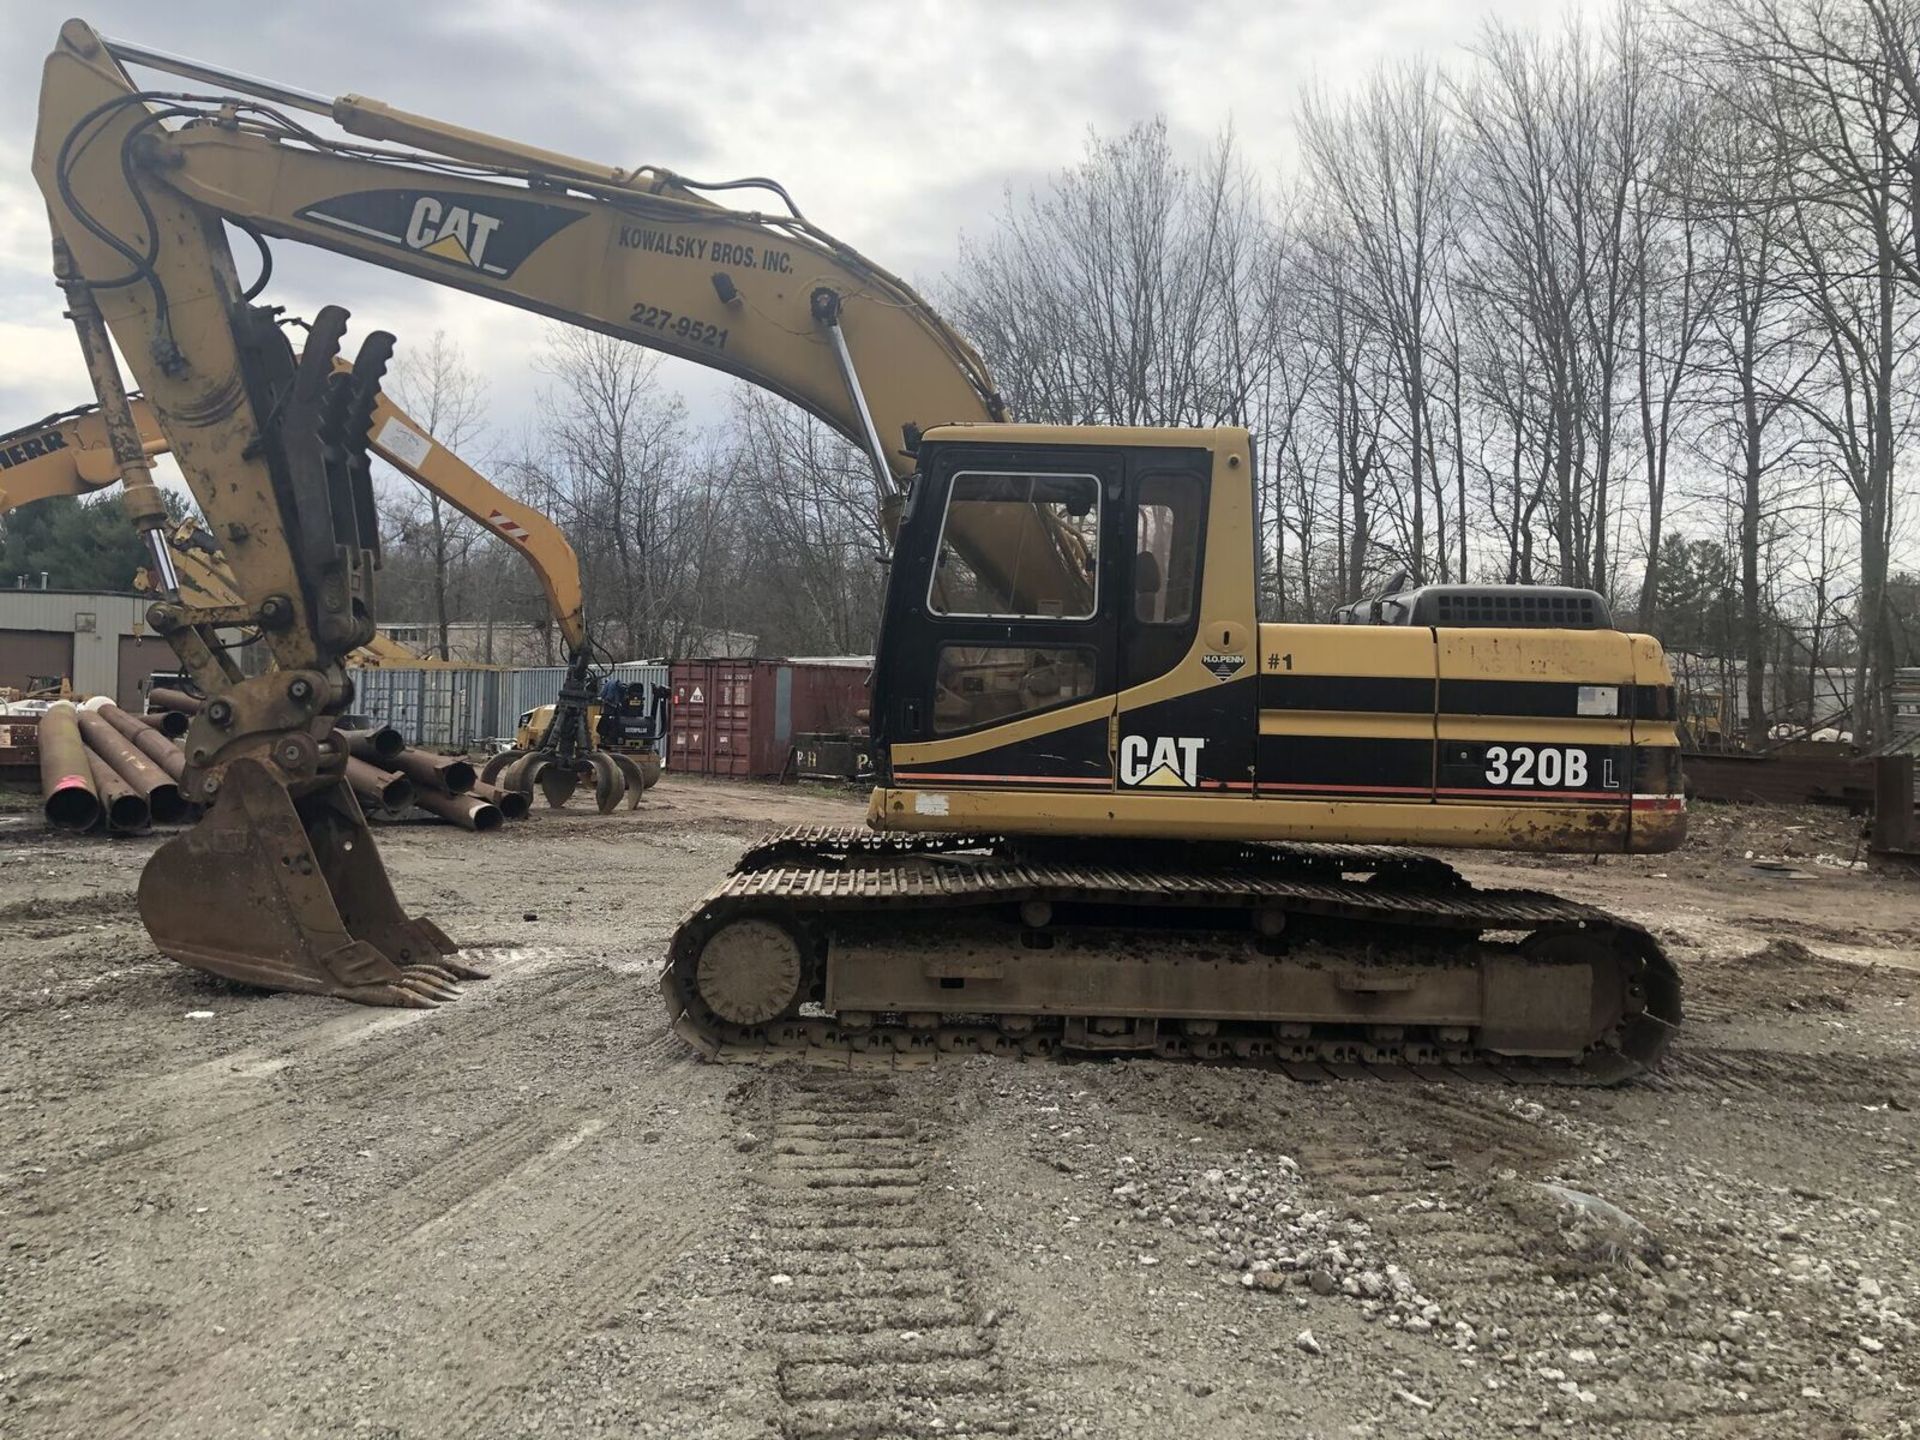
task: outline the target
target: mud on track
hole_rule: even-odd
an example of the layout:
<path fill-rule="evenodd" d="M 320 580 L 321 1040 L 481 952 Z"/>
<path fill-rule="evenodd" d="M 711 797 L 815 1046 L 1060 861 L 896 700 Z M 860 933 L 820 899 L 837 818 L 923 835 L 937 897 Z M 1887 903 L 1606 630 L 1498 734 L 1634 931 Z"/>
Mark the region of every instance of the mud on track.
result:
<path fill-rule="evenodd" d="M 1688 977 L 1689 1026 L 1657 1080 L 1614 1093 L 1380 1081 L 1306 1085 L 1276 1073 L 1143 1063 L 1023 1064 L 978 1060 L 895 1076 L 699 1064 L 666 1033 L 652 975 L 673 921 L 765 829 L 858 817 L 857 798 L 668 780 L 632 815 L 549 814 L 481 841 L 434 827 L 380 832 L 403 897 L 486 957 L 497 975 L 438 1012 L 384 1012 L 240 991 L 175 968 L 151 952 L 129 902 L 147 842 L 78 843 L 0 818 L 0 1434 L 37 1436 L 392 1436 L 1399 1435 L 1898 1436 L 1920 1415 L 1919 1315 L 1920 882 L 1843 868 L 1848 839 L 1832 816 L 1715 812 L 1699 849 L 1665 861 L 1463 866 L 1479 881 L 1534 886 L 1616 909 L 1657 929 Z M 1600 1197 L 1630 1220 L 1567 1209 L 1541 1181 Z"/>

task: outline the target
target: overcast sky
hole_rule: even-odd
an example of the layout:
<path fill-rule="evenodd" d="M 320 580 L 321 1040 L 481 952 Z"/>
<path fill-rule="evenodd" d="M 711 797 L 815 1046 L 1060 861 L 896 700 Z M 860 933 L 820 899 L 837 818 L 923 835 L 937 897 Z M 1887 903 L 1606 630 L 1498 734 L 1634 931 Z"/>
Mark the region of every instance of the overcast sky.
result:
<path fill-rule="evenodd" d="M 1518 23 L 1556 24 L 1562 4 L 1509 0 L 1030 0 L 1020 3 L 721 0 L 396 0 L 285 4 L 267 0 L 98 0 L 85 16 L 105 34 L 329 95 L 350 92 L 541 146 L 619 165 L 660 164 L 706 180 L 756 173 L 780 179 L 811 219 L 917 284 L 936 280 L 953 262 L 962 231 L 984 229 L 1007 187 L 1019 191 L 1076 160 L 1089 127 L 1110 133 L 1163 113 L 1183 150 L 1196 154 L 1229 121 L 1248 160 L 1263 172 L 1285 167 L 1291 155 L 1291 116 L 1304 84 L 1350 85 L 1383 59 L 1448 56 L 1471 41 L 1488 14 Z M 73 0 L 4 0 L 7 43 L 0 55 L 0 432 L 91 398 L 50 274 L 44 211 L 28 170 L 40 64 Z M 545 321 L 468 296 L 280 241 L 269 299 L 306 315 L 329 301 L 350 307 L 356 333 L 379 326 L 423 343 L 438 328 L 452 335 L 487 382 L 496 437 L 518 436 L 537 415 L 542 381 L 535 367 Z M 687 362 L 670 359 L 663 372 L 704 424 L 721 420 L 725 383 Z M 169 89 L 188 82 L 139 74 Z"/>

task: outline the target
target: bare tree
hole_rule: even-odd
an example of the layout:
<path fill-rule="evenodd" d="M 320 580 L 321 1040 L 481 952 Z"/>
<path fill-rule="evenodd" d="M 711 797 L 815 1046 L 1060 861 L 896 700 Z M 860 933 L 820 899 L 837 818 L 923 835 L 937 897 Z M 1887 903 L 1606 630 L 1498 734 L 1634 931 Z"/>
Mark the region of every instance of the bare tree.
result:
<path fill-rule="evenodd" d="M 745 544 L 753 563 L 739 583 L 760 600 L 757 610 L 769 618 L 756 627 L 780 649 L 825 653 L 860 653 L 871 649 L 881 604 L 882 562 L 888 548 L 872 468 L 863 453 L 810 416 L 759 391 L 744 386 L 735 393 L 731 447 L 727 464 L 735 504 L 753 518 Z"/>
<path fill-rule="evenodd" d="M 522 459 L 516 469 L 532 499 L 560 519 L 579 555 L 604 642 L 636 655 L 671 653 L 685 640 L 686 599 L 696 579 L 690 559 L 713 522 L 709 507 L 699 504 L 704 478 L 696 473 L 682 400 L 661 390 L 657 379 L 658 357 L 634 345 L 594 332 L 555 326 L 540 364 L 555 384 L 546 398 L 547 417 L 536 452 Z"/>
<path fill-rule="evenodd" d="M 443 331 L 436 331 L 422 356 L 403 349 L 387 384 L 398 401 L 441 445 L 459 454 L 476 447 L 484 430 L 485 386 L 456 343 Z M 455 611 L 466 608 L 471 599 L 458 593 L 466 565 L 482 532 L 435 493 L 412 485 L 390 489 L 386 498 L 388 528 L 396 532 L 402 547 L 421 539 L 430 569 L 429 591 L 439 659 L 451 659 L 450 637 Z"/>
<path fill-rule="evenodd" d="M 1432 430 L 1434 365 L 1430 352 L 1440 331 L 1439 298 L 1451 240 L 1451 142 L 1434 72 L 1420 67 L 1376 71 L 1358 97 L 1336 108 L 1323 97 L 1310 98 L 1302 113 L 1302 129 L 1309 176 L 1339 227 L 1339 242 L 1351 252 L 1351 279 L 1343 298 L 1381 340 L 1391 358 L 1402 442 L 1397 448 L 1410 522 L 1404 543 L 1410 570 L 1423 574 L 1429 550 L 1428 502 L 1431 486 L 1433 549 L 1444 577 L 1448 569 L 1444 514 L 1446 501 Z"/>
<path fill-rule="evenodd" d="M 1236 325 L 1258 319 L 1257 311 L 1225 289 L 1252 261 L 1253 247 L 1243 229 L 1255 219 L 1249 191 L 1227 133 L 1198 175 L 1178 162 L 1161 119 L 1112 140 L 1091 137 L 1085 160 L 1021 201 L 1011 197 L 987 237 L 963 237 L 961 264 L 950 286 L 953 317 L 985 355 L 1015 416 L 1034 421 L 1160 425 L 1231 423 L 1244 415 L 1250 378 L 1236 363 Z"/>
<path fill-rule="evenodd" d="M 1890 39 L 1906 45 L 1916 33 L 1913 9 L 1907 3 L 1848 3 L 1844 0 L 1721 0 L 1694 19 L 1695 33 L 1724 78 L 1719 92 L 1750 133 L 1762 134 L 1784 159 L 1777 190 L 1764 198 L 1788 217 L 1783 236 L 1792 253 L 1796 292 L 1821 339 L 1820 390 L 1801 398 L 1799 413 L 1823 437 L 1854 499 L 1859 531 L 1859 604 L 1855 663 L 1856 733 L 1868 743 L 1890 729 L 1894 643 L 1886 591 L 1897 511 L 1894 484 L 1897 453 L 1912 415 L 1905 400 L 1920 257 L 1916 252 L 1915 178 L 1920 136 L 1909 54 L 1893 55 L 1884 48 Z"/>

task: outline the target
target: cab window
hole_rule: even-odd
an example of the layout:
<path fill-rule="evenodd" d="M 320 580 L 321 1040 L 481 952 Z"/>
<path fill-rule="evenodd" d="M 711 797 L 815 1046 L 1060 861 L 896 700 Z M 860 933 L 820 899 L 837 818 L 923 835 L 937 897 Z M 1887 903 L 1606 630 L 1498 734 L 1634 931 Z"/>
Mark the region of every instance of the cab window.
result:
<path fill-rule="evenodd" d="M 1081 620 L 1096 613 L 1101 490 L 1095 476 L 1074 474 L 1040 474 L 973 471 L 953 476 L 928 600 L 933 615 L 1003 619 Z"/>
<path fill-rule="evenodd" d="M 1136 549 L 1134 565 L 1134 619 L 1145 624 L 1186 624 L 1193 616 L 1203 520 L 1203 487 L 1194 475 L 1149 475 L 1140 480 L 1136 513 Z"/>
<path fill-rule="evenodd" d="M 1095 687 L 1094 650 L 1080 647 L 984 646 L 949 644 L 940 647 L 937 664 L 934 733 L 951 734 L 1058 707 L 1091 696 Z"/>

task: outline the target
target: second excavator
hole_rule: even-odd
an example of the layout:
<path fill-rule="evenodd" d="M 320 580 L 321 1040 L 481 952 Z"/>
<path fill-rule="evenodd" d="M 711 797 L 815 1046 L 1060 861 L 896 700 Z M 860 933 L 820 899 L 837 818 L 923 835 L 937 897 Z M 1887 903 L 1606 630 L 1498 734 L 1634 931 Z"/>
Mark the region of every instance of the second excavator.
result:
<path fill-rule="evenodd" d="M 748 378 L 815 413 L 867 452 L 895 538 L 872 688 L 875 788 L 866 829 L 801 829 L 754 847 L 675 932 L 661 980 L 670 1024 L 708 1057 L 787 1056 L 841 1065 L 922 1065 L 944 1054 L 1073 1052 L 1271 1060 L 1320 1072 L 1413 1067 L 1587 1082 L 1618 1082 L 1657 1063 L 1680 1019 L 1679 977 L 1646 929 L 1552 894 L 1479 890 L 1408 844 L 1591 854 L 1662 852 L 1685 836 L 1669 669 L 1655 640 L 1619 631 L 1596 593 L 1440 586 L 1397 596 L 1355 626 L 1263 624 L 1256 611 L 1255 463 L 1247 431 L 1012 424 L 975 352 L 906 285 L 808 221 L 771 180 L 702 183 L 663 169 L 601 166 L 347 96 L 330 99 L 101 37 L 75 21 L 48 62 L 34 166 L 63 238 L 99 297 L 211 518 L 230 500 L 275 412 L 243 408 L 250 310 L 221 230 L 297 240 L 612 334 Z M 144 65 L 221 87 L 212 95 L 138 89 L 124 67 Z M 270 597 L 279 571 L 243 545 L 234 567 L 249 596 Z M 764 213 L 726 209 L 713 194 L 752 187 L 778 202 Z M 322 115 L 353 138 L 332 141 L 292 112 Z M 278 715 L 261 710 L 252 731 L 270 744 Z"/>
<path fill-rule="evenodd" d="M 501 491 L 382 392 L 375 398 L 365 444 L 372 453 L 482 527 L 524 559 L 536 578 L 567 653 L 567 670 L 556 702 L 543 708 L 541 725 L 523 728 L 514 746 L 488 759 L 482 778 L 531 796 L 537 786 L 552 807 L 562 807 L 583 781 L 591 784 L 597 807 L 605 814 L 624 800 L 634 807 L 662 773 L 654 736 L 601 738 L 605 707 L 595 696 L 605 685 L 588 623 L 578 558 L 561 529 L 544 514 Z M 78 407 L 0 436 L 7 489 L 0 489 L 0 514 L 39 499 L 101 493 L 121 480 L 103 415 L 95 405 Z M 179 588 L 200 607 L 243 607 L 216 536 L 185 521 L 167 532 Z M 127 402 L 143 455 L 150 459 L 168 450 L 166 435 L 142 395 L 132 394 Z M 424 663 L 378 632 L 347 658 L 350 665 L 399 666 Z"/>

